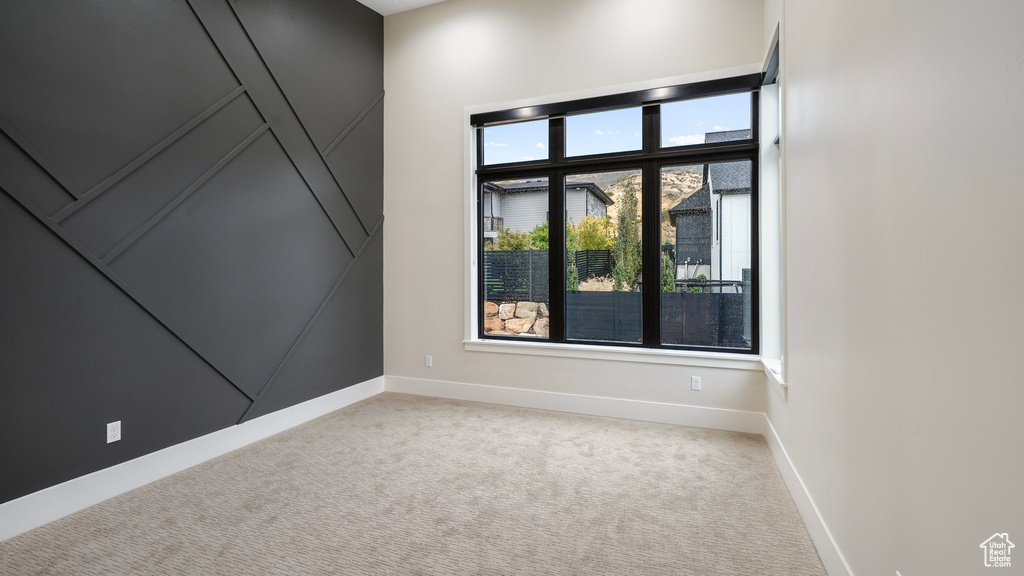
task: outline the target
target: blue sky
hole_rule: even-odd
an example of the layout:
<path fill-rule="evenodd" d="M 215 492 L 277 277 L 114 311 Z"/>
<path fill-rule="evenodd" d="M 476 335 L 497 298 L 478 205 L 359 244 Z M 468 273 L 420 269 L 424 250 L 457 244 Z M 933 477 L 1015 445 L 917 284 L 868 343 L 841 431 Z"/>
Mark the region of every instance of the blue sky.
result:
<path fill-rule="evenodd" d="M 488 127 L 484 128 L 484 160 L 486 164 L 491 164 L 548 159 L 548 120 L 543 120 L 524 122 Z"/>
<path fill-rule="evenodd" d="M 662 146 L 674 146 L 704 143 L 704 133 L 727 130 L 749 129 L 751 125 L 750 112 L 750 93 L 728 95 L 682 101 L 661 105 L 662 125 Z"/>
<path fill-rule="evenodd" d="M 662 105 L 662 147 L 704 143 L 705 132 L 750 128 L 750 94 L 736 94 L 676 102 Z M 572 156 L 641 149 L 642 112 L 640 108 L 625 109 L 570 116 L 566 118 L 566 154 Z M 547 138 L 547 119 L 488 127 L 484 129 L 484 158 L 486 164 L 493 164 L 548 159 Z"/>

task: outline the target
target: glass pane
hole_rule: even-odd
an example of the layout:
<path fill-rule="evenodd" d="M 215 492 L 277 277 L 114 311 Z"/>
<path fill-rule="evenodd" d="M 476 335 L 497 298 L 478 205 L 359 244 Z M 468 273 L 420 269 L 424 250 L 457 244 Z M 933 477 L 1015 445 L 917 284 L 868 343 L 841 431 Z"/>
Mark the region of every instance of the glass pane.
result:
<path fill-rule="evenodd" d="M 483 164 L 488 165 L 548 159 L 548 119 L 484 127 L 482 135 L 484 142 Z"/>
<path fill-rule="evenodd" d="M 565 183 L 566 205 L 566 256 L 567 260 L 566 335 L 567 339 L 638 343 L 642 341 L 642 313 L 641 280 L 642 273 L 641 240 L 642 175 L 640 170 L 582 174 L 567 177 Z"/>
<path fill-rule="evenodd" d="M 625 109 L 570 116 L 565 118 L 566 136 L 566 156 L 576 156 L 638 150 L 642 149 L 642 108 Z"/>
<path fill-rule="evenodd" d="M 693 166 L 663 167 L 661 174 L 663 233 L 661 320 L 661 340 L 665 344 L 751 349 L 751 161 L 745 160 Z"/>
<path fill-rule="evenodd" d="M 510 180 L 485 182 L 482 186 L 481 210 L 482 214 L 484 297 L 482 304 L 484 321 L 484 334 L 539 339 L 547 339 L 549 330 L 548 233 L 548 178 L 528 180 Z"/>
<path fill-rule="evenodd" d="M 661 105 L 661 119 L 662 147 L 668 147 L 699 144 L 747 139 L 751 138 L 751 93 L 741 93 L 681 101 Z"/>

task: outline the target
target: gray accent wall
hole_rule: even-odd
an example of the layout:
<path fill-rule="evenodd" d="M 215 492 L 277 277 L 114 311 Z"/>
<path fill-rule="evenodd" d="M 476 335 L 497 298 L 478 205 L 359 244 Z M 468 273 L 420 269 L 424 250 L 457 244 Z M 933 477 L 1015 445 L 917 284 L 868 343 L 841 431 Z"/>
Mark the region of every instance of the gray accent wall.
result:
<path fill-rule="evenodd" d="M 354 0 L 196 0 L 164 2 L 34 0 L 30 2 L 0 2 L 0 230 L 0 503 L 378 376 L 383 373 L 383 249 L 383 17 Z M 105 423 L 122 421 L 122 441 L 105 443 Z"/>

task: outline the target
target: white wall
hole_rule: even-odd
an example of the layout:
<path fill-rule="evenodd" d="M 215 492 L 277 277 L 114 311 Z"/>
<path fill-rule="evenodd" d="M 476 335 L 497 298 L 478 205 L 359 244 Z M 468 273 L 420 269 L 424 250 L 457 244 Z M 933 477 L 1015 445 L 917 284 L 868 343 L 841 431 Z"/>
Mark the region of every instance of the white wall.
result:
<path fill-rule="evenodd" d="M 575 360 L 467 352 L 463 348 L 465 319 L 464 108 L 754 64 L 763 61 L 761 0 L 450 0 L 444 3 L 385 18 L 385 185 L 386 373 L 390 375 L 530 388 L 755 411 L 764 410 L 763 375 L 759 372 L 703 369 L 606 361 Z M 691 392 L 687 385 L 690 373 L 704 376 L 703 392 Z M 424 368 L 423 355 L 433 355 L 433 368 Z"/>
<path fill-rule="evenodd" d="M 1024 544 L 1024 375 L 1019 364 L 1024 331 L 1024 162 L 1024 3 L 1017 1 L 787 0 L 785 4 L 786 182 L 789 400 L 769 393 L 768 414 L 853 572 L 859 575 L 985 575 L 979 544 L 997 531 L 1007 533 L 1021 551 Z M 766 4 L 766 34 L 773 30 L 778 1 Z M 1024 573 L 1024 554 L 1014 554 L 1015 573 Z"/>

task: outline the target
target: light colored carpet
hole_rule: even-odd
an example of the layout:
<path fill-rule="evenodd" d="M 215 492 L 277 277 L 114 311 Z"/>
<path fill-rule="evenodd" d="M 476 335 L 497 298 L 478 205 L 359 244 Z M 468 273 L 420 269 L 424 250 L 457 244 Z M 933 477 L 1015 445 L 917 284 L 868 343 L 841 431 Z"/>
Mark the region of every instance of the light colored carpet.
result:
<path fill-rule="evenodd" d="M 404 574 L 669 575 L 822 575 L 826 574 L 762 437 L 752 435 L 386 393 L 108 501 L 0 544 L 0 574 L 129 575 L 133 574 Z"/>

